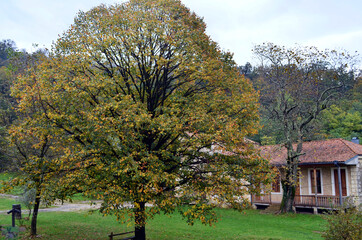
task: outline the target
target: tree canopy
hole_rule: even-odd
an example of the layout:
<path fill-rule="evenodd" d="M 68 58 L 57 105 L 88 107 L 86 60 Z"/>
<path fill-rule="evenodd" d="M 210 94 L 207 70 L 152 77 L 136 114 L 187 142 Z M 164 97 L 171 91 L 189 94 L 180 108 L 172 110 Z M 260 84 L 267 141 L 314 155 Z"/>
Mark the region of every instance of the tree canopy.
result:
<path fill-rule="evenodd" d="M 74 192 L 80 191 L 88 195 L 104 200 L 101 210 L 104 214 L 115 214 L 121 220 L 126 210 L 135 221 L 137 239 L 144 239 L 146 219 L 161 211 L 169 213 L 186 203 L 193 203 L 191 207 L 178 209 L 191 225 L 196 218 L 209 225 L 217 219 L 211 210 L 218 202 L 226 203 L 237 209 L 242 209 L 249 202 L 244 197 L 248 191 L 253 192 L 254 183 L 268 182 L 268 163 L 259 157 L 250 144 L 244 141 L 245 136 L 255 134 L 258 127 L 258 96 L 247 79 L 240 75 L 230 53 L 221 51 L 205 32 L 205 23 L 177 0 L 131 0 L 126 3 L 110 6 L 101 5 L 87 12 L 80 12 L 71 27 L 56 42 L 51 53 L 40 64 L 23 74 L 13 88 L 13 93 L 19 100 L 19 111 L 24 112 L 31 108 L 38 110 L 26 119 L 26 126 L 36 126 L 36 131 L 45 133 L 53 138 L 62 155 L 52 160 L 51 168 L 62 173 L 56 182 Z M 135 205 L 133 209 L 122 207 L 129 202 Z M 146 202 L 154 206 L 148 211 L 144 210 Z"/>

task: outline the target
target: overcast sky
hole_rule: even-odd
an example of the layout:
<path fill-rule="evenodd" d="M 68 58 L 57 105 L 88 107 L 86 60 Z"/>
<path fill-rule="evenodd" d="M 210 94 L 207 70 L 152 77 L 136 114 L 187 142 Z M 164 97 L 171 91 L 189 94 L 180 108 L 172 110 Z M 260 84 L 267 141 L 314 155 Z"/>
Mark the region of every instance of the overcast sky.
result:
<path fill-rule="evenodd" d="M 352 53 L 356 51 L 362 53 L 362 0 L 357 0 L 182 0 L 183 3 L 198 15 L 204 18 L 207 25 L 207 33 L 219 44 L 222 49 L 233 52 L 237 63 L 241 66 L 247 62 L 254 63 L 251 50 L 254 45 L 266 42 L 272 42 L 279 45 L 293 46 L 297 43 L 301 45 L 316 46 L 322 49 L 345 49 Z M 110 4 L 124 2 L 119 0 L 0 0 L 0 39 L 11 39 L 15 41 L 19 49 L 25 49 L 32 52 L 35 48 L 31 45 L 35 43 L 42 47 L 50 48 L 52 42 L 72 24 L 74 18 L 79 10 L 85 11 L 102 3 Z"/>

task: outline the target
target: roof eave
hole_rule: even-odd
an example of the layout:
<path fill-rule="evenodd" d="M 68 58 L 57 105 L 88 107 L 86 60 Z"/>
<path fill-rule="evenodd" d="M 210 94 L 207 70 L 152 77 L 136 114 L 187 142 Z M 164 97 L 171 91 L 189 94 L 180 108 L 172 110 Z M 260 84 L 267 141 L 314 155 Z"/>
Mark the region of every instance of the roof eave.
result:
<path fill-rule="evenodd" d="M 355 156 L 350 159 L 345 161 L 344 164 L 347 165 L 357 165 L 359 160 L 359 155 L 357 155 Z"/>
<path fill-rule="evenodd" d="M 334 165 L 334 162 L 336 161 L 330 161 L 326 162 L 307 162 L 299 163 L 298 166 L 315 165 Z M 357 165 L 358 161 L 358 154 L 357 156 L 346 161 L 338 161 L 337 160 L 338 164 L 345 165 Z M 278 167 L 287 165 L 284 163 L 278 163 L 277 164 L 273 164 L 271 165 Z"/>

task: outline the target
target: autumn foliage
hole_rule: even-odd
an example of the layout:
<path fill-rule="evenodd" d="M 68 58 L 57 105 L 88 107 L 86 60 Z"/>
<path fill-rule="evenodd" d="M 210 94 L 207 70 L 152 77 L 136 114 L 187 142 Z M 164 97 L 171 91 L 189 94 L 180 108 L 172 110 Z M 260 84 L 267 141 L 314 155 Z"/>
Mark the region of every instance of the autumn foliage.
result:
<path fill-rule="evenodd" d="M 124 4 L 109 6 L 102 5 L 78 14 L 73 25 L 56 42 L 49 56 L 36 67 L 21 76 L 12 92 L 19 100 L 19 111 L 27 111 L 30 107 L 38 111 L 27 120 L 28 126 L 37 126 L 36 131 L 46 132 L 55 141 L 62 155 L 49 159 L 51 168 L 59 172 L 56 182 L 65 191 L 80 192 L 104 201 L 101 208 L 102 213 L 115 215 L 122 221 L 126 210 L 135 220 L 136 234 L 144 234 L 144 227 L 148 218 L 162 211 L 168 213 L 178 209 L 191 224 L 195 218 L 208 225 L 217 220 L 211 209 L 221 202 L 240 210 L 249 203 L 245 197 L 248 191 L 253 191 L 253 183 L 267 182 L 267 164 L 244 140 L 245 136 L 255 134 L 258 127 L 258 96 L 249 82 L 238 73 L 231 54 L 220 50 L 205 32 L 205 23 L 177 0 L 132 0 Z M 122 208 L 127 203 L 132 203 L 134 208 Z M 154 206 L 146 211 L 145 203 L 149 203 Z M 193 203 L 187 208 L 178 208 L 188 203 Z"/>

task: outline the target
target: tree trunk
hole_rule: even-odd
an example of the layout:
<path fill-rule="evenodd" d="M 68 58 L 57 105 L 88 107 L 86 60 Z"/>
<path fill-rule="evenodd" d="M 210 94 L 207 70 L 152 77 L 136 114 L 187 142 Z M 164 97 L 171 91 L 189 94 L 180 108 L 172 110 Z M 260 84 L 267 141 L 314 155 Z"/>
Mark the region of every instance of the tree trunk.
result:
<path fill-rule="evenodd" d="M 146 236 L 145 225 L 146 224 L 145 219 L 145 202 L 137 202 L 139 203 L 135 203 L 135 240 L 146 240 Z"/>
<path fill-rule="evenodd" d="M 40 195 L 37 191 L 36 195 L 34 207 L 33 212 L 31 223 L 31 234 L 32 236 L 36 236 L 37 234 L 37 220 L 38 212 L 40 204 Z"/>
<path fill-rule="evenodd" d="M 295 191 L 296 187 L 286 182 L 282 182 L 283 193 L 283 197 L 280 208 L 281 213 L 294 212 L 293 209 L 293 204 L 295 195 Z"/>
<path fill-rule="evenodd" d="M 287 151 L 287 155 L 285 171 L 285 178 L 282 182 L 283 196 L 280 208 L 281 213 L 293 212 L 293 206 L 295 195 L 296 187 L 298 183 L 298 170 L 299 156 L 302 150 L 302 140 L 300 136 L 297 146 L 296 151 L 294 151 L 293 146 L 291 141 L 288 141 L 286 145 Z"/>
<path fill-rule="evenodd" d="M 293 157 L 287 160 L 287 164 L 285 170 L 285 178 L 283 181 L 282 179 L 283 196 L 280 208 L 280 213 L 294 212 L 293 210 L 293 206 L 295 195 L 296 187 L 298 183 L 298 158 Z"/>

